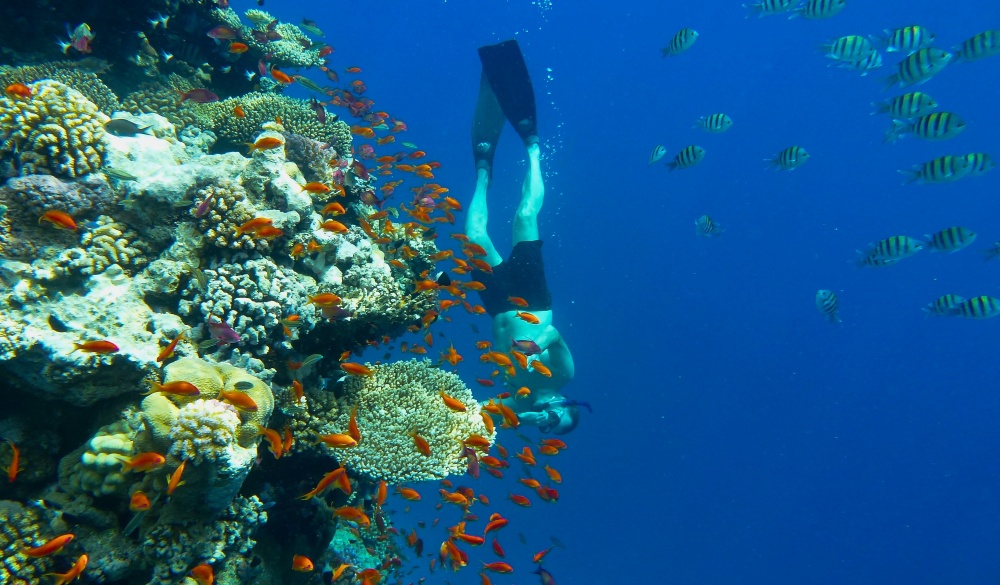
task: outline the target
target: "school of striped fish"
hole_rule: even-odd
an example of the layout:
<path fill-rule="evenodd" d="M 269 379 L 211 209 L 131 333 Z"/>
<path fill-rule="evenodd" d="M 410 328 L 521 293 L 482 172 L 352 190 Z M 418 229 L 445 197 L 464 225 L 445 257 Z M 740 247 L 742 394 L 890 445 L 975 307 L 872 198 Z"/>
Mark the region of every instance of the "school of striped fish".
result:
<path fill-rule="evenodd" d="M 908 89 L 927 82 L 947 67 L 959 63 L 969 63 L 1000 54 L 1000 30 L 986 30 L 947 50 L 933 46 L 936 38 L 928 28 L 920 25 L 909 25 L 872 35 L 847 35 L 819 44 L 820 52 L 843 68 L 859 72 L 863 77 L 884 65 L 882 52 L 901 56 L 894 73 L 884 78 L 884 89 Z M 887 115 L 892 122 L 882 141 L 891 144 L 907 136 L 930 141 L 945 141 L 959 136 L 968 124 L 958 113 L 938 110 L 939 103 L 927 93 L 912 90 L 894 97 L 873 103 L 875 110 L 872 115 Z M 937 252 L 954 253 L 970 245 L 976 238 L 976 232 L 961 226 L 951 226 L 919 239 L 903 235 L 890 236 L 869 245 L 866 251 L 860 251 L 856 266 L 876 268 L 891 266 L 926 249 Z M 945 154 L 898 171 L 906 177 L 906 183 L 927 184 L 947 183 L 983 175 L 997 166 L 989 153 L 973 152 L 962 154 Z M 761 0 L 742 6 L 752 15 L 759 17 L 785 15 L 789 18 L 824 19 L 834 17 L 846 7 L 846 0 Z M 985 319 L 1000 315 L 1000 298 L 979 296 L 968 299 L 949 293 L 928 304 L 923 310 L 932 315 Z M 694 167 L 706 158 L 706 149 L 692 143 L 682 148 L 674 157 L 668 159 L 669 150 L 663 145 L 655 146 L 649 160 L 650 165 L 665 159 L 670 171 Z M 803 146 L 791 145 L 766 160 L 773 169 L 792 171 L 807 163 L 811 156 Z M 701 35 L 693 28 L 682 28 L 661 51 L 662 58 L 675 57 L 691 49 Z M 831 323 L 840 323 L 839 301 L 834 290 L 822 289 L 815 294 L 816 309 Z M 730 129 L 735 121 L 726 113 L 715 113 L 698 118 L 693 128 L 720 135 Z M 695 220 L 696 234 L 708 238 L 721 235 L 724 229 L 706 213 Z M 1000 259 L 1000 240 L 985 251 L 987 260 Z"/>

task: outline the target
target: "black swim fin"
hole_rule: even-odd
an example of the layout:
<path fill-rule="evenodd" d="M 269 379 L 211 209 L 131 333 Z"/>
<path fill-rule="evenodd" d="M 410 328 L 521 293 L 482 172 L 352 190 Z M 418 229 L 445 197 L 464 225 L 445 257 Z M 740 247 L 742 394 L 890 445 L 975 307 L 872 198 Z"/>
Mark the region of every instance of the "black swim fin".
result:
<path fill-rule="evenodd" d="M 538 143 L 535 95 L 529 74 L 522 53 L 516 40 L 509 40 L 496 45 L 483 46 L 478 50 L 482 65 L 483 75 L 488 81 L 497 102 L 503 113 L 515 129 L 526 145 Z"/>
<path fill-rule="evenodd" d="M 486 169 L 491 178 L 493 161 L 496 148 L 505 120 L 503 113 L 484 72 L 481 78 L 479 95 L 477 101 L 472 128 L 472 137 L 473 153 L 477 169 L 482 168 Z"/>

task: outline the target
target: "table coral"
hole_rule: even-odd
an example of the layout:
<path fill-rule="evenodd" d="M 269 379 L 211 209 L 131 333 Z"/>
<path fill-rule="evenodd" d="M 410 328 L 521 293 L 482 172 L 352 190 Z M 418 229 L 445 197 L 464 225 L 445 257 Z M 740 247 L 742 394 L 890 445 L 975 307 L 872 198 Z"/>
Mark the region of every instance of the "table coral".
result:
<path fill-rule="evenodd" d="M 60 176 L 75 177 L 99 170 L 102 164 L 104 149 L 102 139 L 105 133 L 104 126 L 110 118 L 81 93 L 57 81 L 41 80 L 29 85 L 33 95 L 27 99 L 5 96 L 0 98 L 0 159 L 6 159 L 19 174 L 49 173 Z"/>
<path fill-rule="evenodd" d="M 466 462 L 461 456 L 461 441 L 475 433 L 493 439 L 486 429 L 480 413 L 480 405 L 457 375 L 433 367 L 429 361 L 410 360 L 374 367 L 372 376 L 351 376 L 346 380 L 338 418 L 316 432 L 320 433 L 345 432 L 353 407 L 357 406 L 357 422 L 363 439 L 357 447 L 337 451 L 338 460 L 355 473 L 364 474 L 375 480 L 383 479 L 392 484 L 407 482 L 440 479 L 452 474 L 464 473 Z M 445 405 L 438 392 L 444 392 L 465 404 L 467 412 L 454 412 Z M 430 457 L 418 452 L 410 435 L 414 430 L 430 444 Z"/>

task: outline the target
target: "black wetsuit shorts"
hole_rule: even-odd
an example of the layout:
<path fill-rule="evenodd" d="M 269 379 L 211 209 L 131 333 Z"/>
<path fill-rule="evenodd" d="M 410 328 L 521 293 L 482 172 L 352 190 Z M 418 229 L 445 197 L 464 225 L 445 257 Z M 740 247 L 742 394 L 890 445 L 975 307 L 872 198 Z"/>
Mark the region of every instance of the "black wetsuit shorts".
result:
<path fill-rule="evenodd" d="M 492 273 L 480 273 L 475 277 L 487 287 L 479 292 L 482 303 L 488 314 L 494 317 L 497 313 L 513 310 L 539 311 L 551 309 L 551 295 L 547 286 L 541 249 L 542 240 L 519 242 L 514 246 L 508 259 L 495 266 Z M 523 298 L 529 305 L 525 308 L 513 305 L 507 300 L 510 296 Z"/>

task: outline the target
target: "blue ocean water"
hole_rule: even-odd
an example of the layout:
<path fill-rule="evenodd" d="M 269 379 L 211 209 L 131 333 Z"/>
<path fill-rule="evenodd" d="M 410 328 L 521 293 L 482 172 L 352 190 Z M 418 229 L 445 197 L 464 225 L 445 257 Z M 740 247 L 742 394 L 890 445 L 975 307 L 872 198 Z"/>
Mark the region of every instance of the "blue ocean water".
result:
<path fill-rule="evenodd" d="M 522 44 L 538 97 L 547 191 L 541 222 L 556 321 L 576 357 L 577 375 L 567 394 L 594 405 L 558 459 L 565 480 L 558 505 L 519 511 L 529 543 L 519 555 L 546 547 L 551 533 L 567 546 L 550 554 L 545 565 L 561 583 L 613 582 L 718 583 L 989 583 L 1000 575 L 997 443 L 997 322 L 925 317 L 922 306 L 946 292 L 968 296 L 1000 294 L 1000 264 L 985 263 L 979 251 L 1000 238 L 997 210 L 998 172 L 943 185 L 904 185 L 899 170 L 941 155 L 996 149 L 1000 88 L 994 59 L 953 65 L 919 89 L 967 120 L 969 128 L 950 142 L 931 142 L 908 137 L 892 145 L 881 143 L 889 119 L 870 115 L 873 103 L 903 92 L 882 90 L 882 77 L 893 73 L 899 55 L 886 55 L 886 66 L 866 77 L 830 65 L 817 46 L 835 37 L 921 23 L 937 35 L 936 47 L 948 48 L 1000 22 L 1000 5 L 990 2 L 854 1 L 829 21 L 748 17 L 738 2 L 385 2 L 351 15 L 317 11 L 315 3 L 269 2 L 267 8 L 285 20 L 307 15 L 326 29 L 340 65 L 360 64 L 377 105 L 407 122 L 411 139 L 445 164 L 437 178 L 466 202 L 474 184 L 468 132 L 480 73 L 475 47 L 514 37 Z M 980 234 L 972 248 L 950 255 L 924 252 L 897 265 L 877 270 L 855 268 L 856 251 L 893 234 L 921 236 L 951 225 L 964 225 Z M 497 157 L 491 206 L 494 240 L 504 243 L 524 172 L 523 151 L 509 129 Z M 698 167 L 672 172 L 646 161 L 657 143 L 673 154 L 688 144 L 700 144 L 708 154 Z M 813 158 L 794 173 L 768 170 L 764 161 L 791 144 L 806 147 Z M 701 34 L 691 51 L 664 60 L 658 51 L 682 26 Z M 815 309 L 813 297 L 823 287 L 837 292 L 843 324 L 831 325 Z M 714 136 L 691 127 L 699 116 L 724 111 L 736 121 L 730 132 Z M 695 236 L 693 220 L 706 212 L 728 230 L 710 241 Z M 485 320 L 477 337 L 455 322 L 451 336 L 469 342 L 489 334 Z M 445 577 L 452 582 L 473 582 L 468 573 Z"/>

